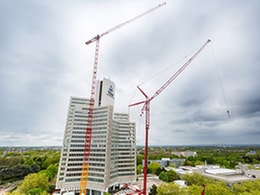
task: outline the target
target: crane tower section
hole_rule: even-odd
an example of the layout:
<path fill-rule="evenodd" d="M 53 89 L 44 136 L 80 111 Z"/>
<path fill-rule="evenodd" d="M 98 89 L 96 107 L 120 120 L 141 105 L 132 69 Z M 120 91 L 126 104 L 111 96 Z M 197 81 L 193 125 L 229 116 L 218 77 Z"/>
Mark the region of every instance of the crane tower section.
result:
<path fill-rule="evenodd" d="M 87 193 L 88 176 L 89 166 L 89 162 L 91 146 L 92 133 L 92 129 L 93 113 L 95 101 L 94 99 L 94 95 L 96 87 L 97 69 L 98 65 L 99 49 L 100 38 L 138 19 L 148 14 L 165 5 L 167 3 L 163 3 L 158 5 L 122 23 L 102 33 L 97 35 L 93 38 L 88 41 L 85 42 L 87 45 L 96 42 L 95 52 L 94 59 L 94 64 L 92 80 L 91 89 L 91 93 L 89 107 L 87 123 L 84 145 L 84 155 L 83 159 L 81 175 L 80 184 L 80 195 L 86 195 Z"/>

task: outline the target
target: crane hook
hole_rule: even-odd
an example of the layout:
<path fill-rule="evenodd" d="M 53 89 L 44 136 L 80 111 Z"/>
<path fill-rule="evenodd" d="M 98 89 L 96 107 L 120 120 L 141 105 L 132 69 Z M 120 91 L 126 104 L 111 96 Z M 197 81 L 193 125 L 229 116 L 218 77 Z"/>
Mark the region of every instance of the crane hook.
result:
<path fill-rule="evenodd" d="M 227 111 L 227 114 L 229 119 L 231 119 L 230 113 L 228 109 Z"/>

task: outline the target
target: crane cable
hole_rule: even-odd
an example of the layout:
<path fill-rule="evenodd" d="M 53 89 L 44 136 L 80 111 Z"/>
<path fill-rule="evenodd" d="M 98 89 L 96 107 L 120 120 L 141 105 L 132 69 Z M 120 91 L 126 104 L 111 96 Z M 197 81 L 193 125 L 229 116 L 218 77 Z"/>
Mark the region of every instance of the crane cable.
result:
<path fill-rule="evenodd" d="M 149 77 L 139 84 L 137 85 L 139 86 L 143 85 L 152 80 L 156 77 L 160 76 L 159 75 L 172 68 L 175 67 L 186 60 L 186 59 L 194 53 L 195 53 L 194 51 L 190 53 L 191 54 L 186 55 L 183 57 L 177 60 L 177 61 L 170 65 L 158 72 Z M 130 105 L 135 96 L 137 91 L 137 89 L 136 87 L 129 101 L 129 103 Z"/>
<path fill-rule="evenodd" d="M 226 94 L 224 89 L 223 84 L 221 73 L 216 59 L 214 50 L 213 45 L 212 43 L 211 49 L 212 48 L 211 50 L 212 56 L 216 69 L 218 79 L 221 90 L 223 97 L 226 108 L 227 115 L 230 120 L 231 118 L 230 112 L 228 108 L 229 106 Z"/>
<path fill-rule="evenodd" d="M 149 77 L 139 84 L 138 86 L 140 86 L 153 79 L 161 74 L 166 71 L 173 67 L 177 66 L 179 64 L 188 58 L 189 55 L 187 55 L 182 58 L 178 60 L 176 60 L 178 61 L 168 66 L 160 71 Z"/>

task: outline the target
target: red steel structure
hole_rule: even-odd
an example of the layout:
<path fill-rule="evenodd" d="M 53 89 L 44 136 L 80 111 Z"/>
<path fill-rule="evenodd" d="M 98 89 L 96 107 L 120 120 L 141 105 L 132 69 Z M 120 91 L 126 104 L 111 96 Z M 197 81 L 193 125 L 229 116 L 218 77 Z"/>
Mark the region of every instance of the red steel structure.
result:
<path fill-rule="evenodd" d="M 147 185 L 147 167 L 148 147 L 148 132 L 150 125 L 150 102 L 162 92 L 166 87 L 170 85 L 175 78 L 179 76 L 182 72 L 194 59 L 205 47 L 210 41 L 209 38 L 201 47 L 201 48 L 190 57 L 177 71 L 177 72 L 170 77 L 154 94 L 153 96 L 149 97 L 148 96 L 139 86 L 137 86 L 138 90 L 144 95 L 145 99 L 145 100 L 131 104 L 130 103 L 129 107 L 134 106 L 141 104 L 144 104 L 142 108 L 142 114 L 145 110 L 145 143 L 144 160 L 143 175 L 144 173 L 143 188 L 142 194 L 146 195 Z"/>
<path fill-rule="evenodd" d="M 80 195 L 86 195 L 87 191 L 88 176 L 89 164 L 90 153 L 91 149 L 92 131 L 93 109 L 94 111 L 94 98 L 96 86 L 97 68 L 98 64 L 99 48 L 99 44 L 100 38 L 110 33 L 115 30 L 119 29 L 125 25 L 130 23 L 138 19 L 143 16 L 144 16 L 153 11 L 167 4 L 164 2 L 152 8 L 141 14 L 137 15 L 137 16 L 118 25 L 101 34 L 97 35 L 93 38 L 86 42 L 87 45 L 96 42 L 94 60 L 93 77 L 92 75 L 91 93 L 89 107 L 88 114 L 87 125 L 84 144 L 84 150 L 82 168 L 81 176 L 80 181 Z"/>

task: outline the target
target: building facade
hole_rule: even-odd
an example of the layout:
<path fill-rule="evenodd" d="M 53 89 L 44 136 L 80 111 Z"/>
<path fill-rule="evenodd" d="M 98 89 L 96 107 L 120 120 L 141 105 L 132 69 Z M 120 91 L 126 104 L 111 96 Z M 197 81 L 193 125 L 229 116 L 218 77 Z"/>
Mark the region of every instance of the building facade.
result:
<path fill-rule="evenodd" d="M 88 177 L 87 194 L 94 195 L 101 195 L 113 188 L 117 185 L 134 182 L 136 178 L 136 167 L 135 169 L 136 159 L 135 155 L 136 151 L 136 142 L 135 123 L 129 121 L 129 117 L 128 114 L 122 113 L 114 113 L 114 94 L 115 86 L 113 82 L 107 79 L 97 82 L 97 88 L 95 96 L 95 104 L 93 116 L 91 150 L 90 155 Z M 84 152 L 84 145 L 87 123 L 89 103 L 89 99 L 73 97 L 71 97 L 68 111 L 66 124 L 64 134 L 63 144 L 56 184 L 56 189 L 60 189 L 63 192 L 75 192 L 76 194 L 79 192 L 83 158 Z"/>

